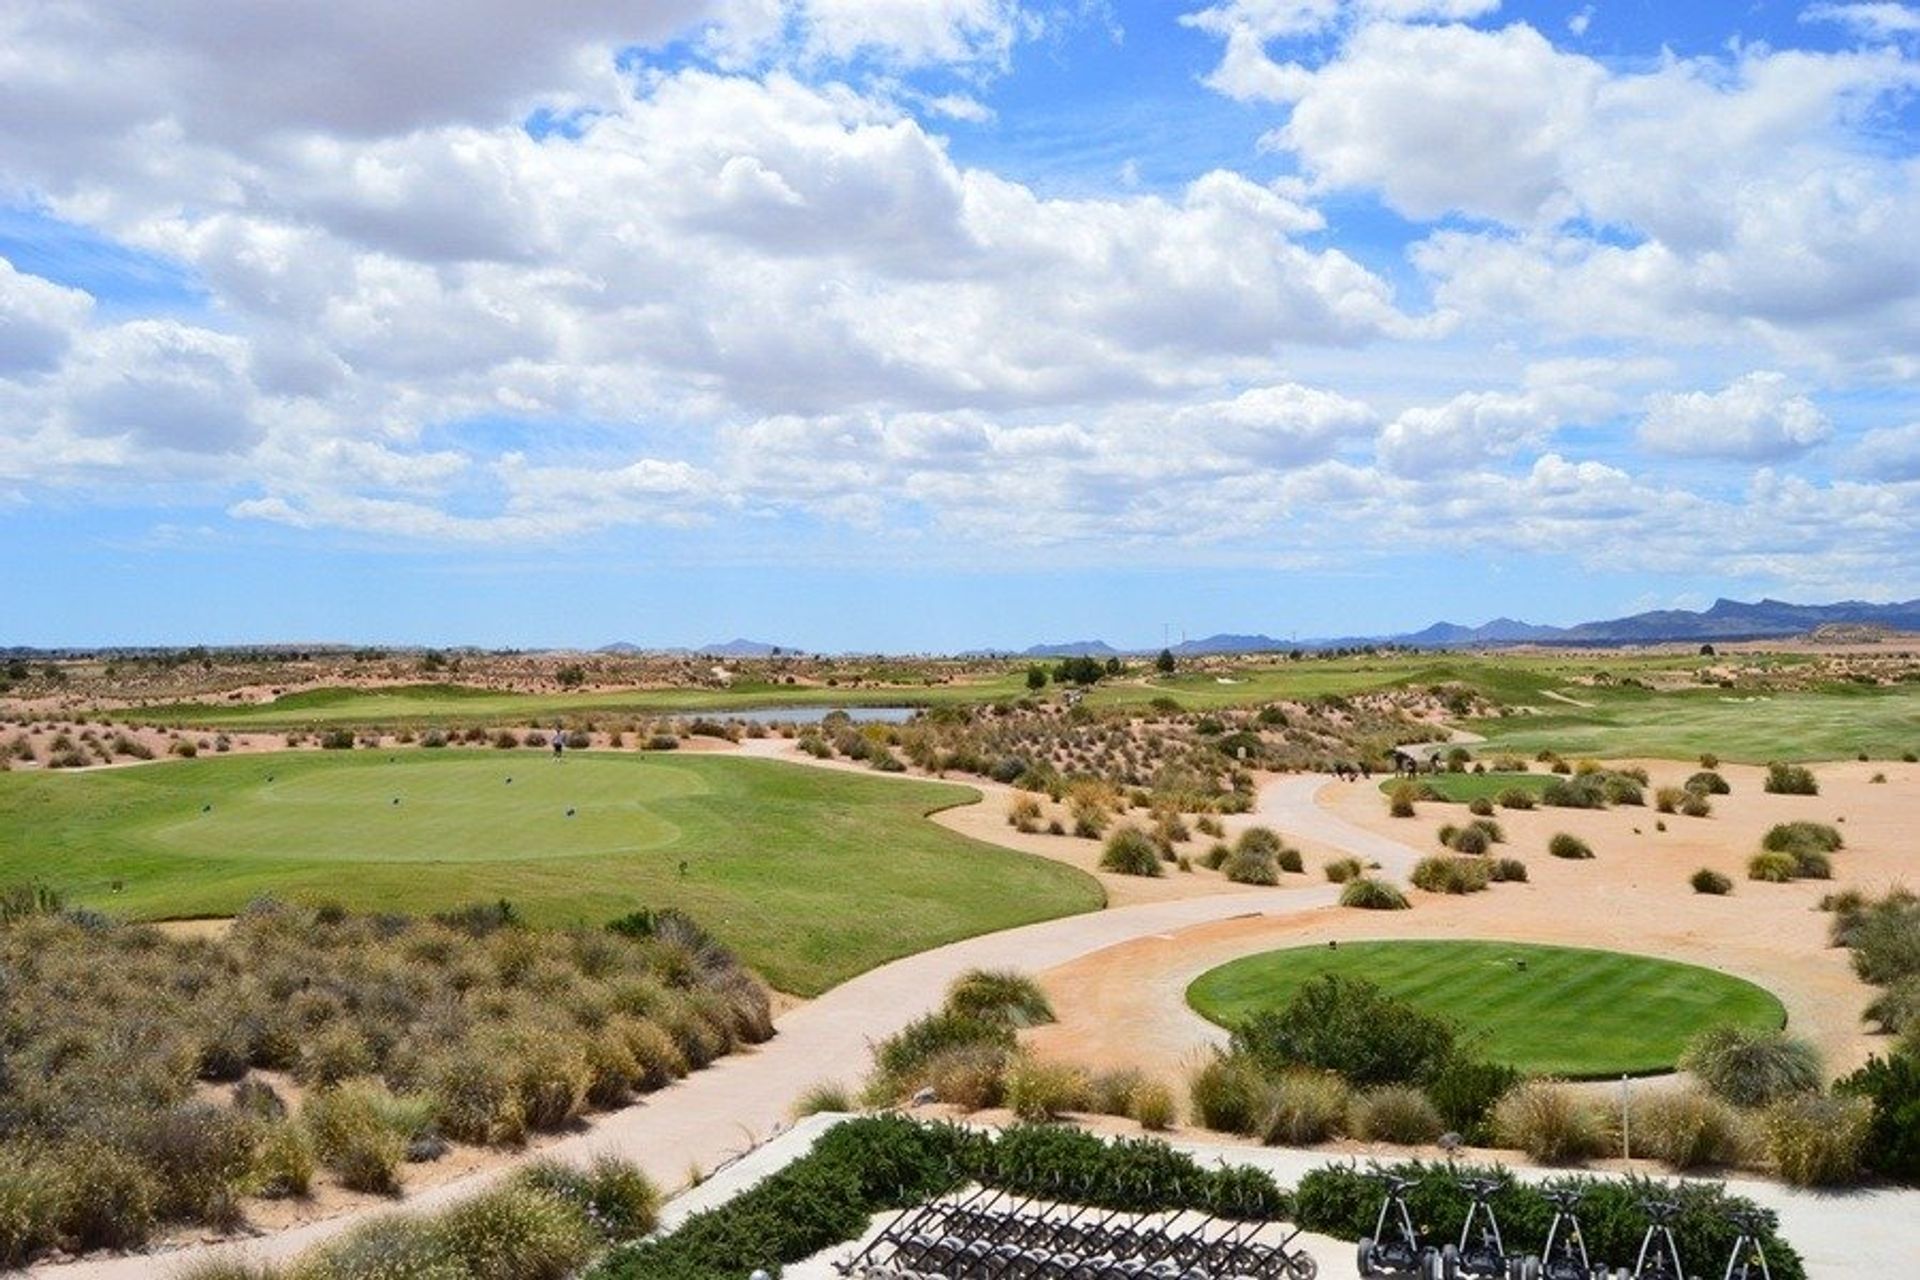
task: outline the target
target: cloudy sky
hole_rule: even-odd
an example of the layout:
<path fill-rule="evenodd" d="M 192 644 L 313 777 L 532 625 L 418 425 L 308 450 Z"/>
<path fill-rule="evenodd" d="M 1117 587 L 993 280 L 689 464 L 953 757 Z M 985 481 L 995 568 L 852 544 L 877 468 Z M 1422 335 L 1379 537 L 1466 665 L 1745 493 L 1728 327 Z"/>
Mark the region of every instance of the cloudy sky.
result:
<path fill-rule="evenodd" d="M 0 644 L 305 639 L 504 644 L 696 643 L 740 635 L 814 647 L 941 649 L 1096 636 L 1134 645 L 1227 629 L 1300 636 L 1406 629 L 1504 614 L 1550 623 L 1762 593 L 1807 601 L 1920 594 L 1920 4 L 1381 0 L 335 0 L 0 0 Z"/>

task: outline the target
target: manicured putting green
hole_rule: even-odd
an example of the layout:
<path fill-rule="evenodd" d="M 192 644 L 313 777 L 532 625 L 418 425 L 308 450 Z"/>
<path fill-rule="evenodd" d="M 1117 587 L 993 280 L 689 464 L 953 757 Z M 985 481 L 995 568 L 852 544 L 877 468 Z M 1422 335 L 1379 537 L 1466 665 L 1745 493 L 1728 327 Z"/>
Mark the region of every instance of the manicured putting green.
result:
<path fill-rule="evenodd" d="M 1417 785 L 1425 785 L 1439 794 L 1443 802 L 1464 804 L 1480 798 L 1495 800 L 1501 793 L 1511 790 L 1523 790 L 1538 798 L 1555 778 L 1552 774 L 1497 772 L 1475 774 L 1470 772 L 1423 774 L 1412 780 Z M 1389 777 L 1379 784 L 1382 793 L 1390 794 L 1397 784 L 1408 779 Z"/>
<path fill-rule="evenodd" d="M 643 906 L 687 910 L 779 988 L 809 995 L 892 958 L 977 934 L 1096 908 L 1103 902 L 1098 883 L 1075 869 L 961 837 L 925 819 L 928 813 L 974 799 L 971 788 L 825 772 L 772 762 L 696 756 L 573 754 L 561 762 L 536 752 L 410 750 L 229 757 L 89 773 L 0 773 L 0 882 L 38 879 L 85 905 L 140 919 L 231 914 L 259 895 L 415 914 L 505 897 L 537 924 L 600 923 Z"/>
<path fill-rule="evenodd" d="M 1687 1042 L 1702 1030 L 1723 1023 L 1773 1029 L 1785 1024 L 1785 1008 L 1773 995 L 1751 983 L 1702 967 L 1609 951 L 1485 941 L 1379 941 L 1281 950 L 1245 957 L 1204 973 L 1188 987 L 1188 1001 L 1202 1016 L 1229 1028 L 1261 1009 L 1284 1004 L 1303 983 L 1325 972 L 1365 979 L 1428 1013 L 1447 1019 L 1488 1057 L 1531 1073 L 1573 1079 L 1662 1072 L 1672 1069 Z"/>

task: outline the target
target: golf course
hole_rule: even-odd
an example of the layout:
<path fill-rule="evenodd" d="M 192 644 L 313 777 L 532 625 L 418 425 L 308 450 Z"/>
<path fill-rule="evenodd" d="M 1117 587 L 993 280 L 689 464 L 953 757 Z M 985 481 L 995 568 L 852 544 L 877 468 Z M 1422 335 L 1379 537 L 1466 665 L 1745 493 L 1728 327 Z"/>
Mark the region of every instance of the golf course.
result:
<path fill-rule="evenodd" d="M 1271 951 L 1242 958 L 1206 972 L 1188 987 L 1191 1007 L 1213 1022 L 1229 1028 L 1263 1009 L 1281 1006 L 1306 982 L 1325 973 L 1364 980 L 1430 1014 L 1446 1019 L 1490 1058 L 1533 1074 L 1577 1080 L 1670 1071 L 1692 1036 L 1721 1023 L 1772 1030 L 1786 1021 L 1782 1003 L 1759 986 L 1709 969 L 1646 957 L 1592 949 L 1485 941 L 1377 941 Z"/>
<path fill-rule="evenodd" d="M 89 773 L 0 773 L 0 861 L 11 877 L 52 885 L 77 903 L 121 916 L 150 919 L 231 915 L 259 896 L 400 913 L 430 913 L 477 901 L 508 900 L 532 924 L 598 924 L 640 908 L 677 907 L 693 915 L 779 989 L 811 995 L 885 961 L 965 937 L 1100 907 L 1103 893 L 1093 879 L 1070 867 L 967 839 L 926 820 L 931 811 L 972 801 L 977 793 L 956 785 L 869 778 L 732 758 L 575 754 L 559 762 L 542 755 L 411 752 L 300 753 L 199 760 Z"/>

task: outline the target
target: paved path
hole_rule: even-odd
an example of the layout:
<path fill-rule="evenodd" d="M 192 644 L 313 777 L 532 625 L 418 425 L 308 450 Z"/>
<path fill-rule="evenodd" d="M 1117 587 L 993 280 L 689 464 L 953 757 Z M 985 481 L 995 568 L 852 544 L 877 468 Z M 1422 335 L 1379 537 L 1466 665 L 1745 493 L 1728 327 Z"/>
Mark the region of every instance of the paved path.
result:
<path fill-rule="evenodd" d="M 1273 778 L 1260 789 L 1255 808 L 1256 815 L 1287 834 L 1332 846 L 1370 863 L 1377 862 L 1388 875 L 1404 878 L 1425 853 L 1397 840 L 1371 832 L 1318 805 L 1315 797 L 1326 787 L 1371 786 L 1370 782 L 1340 783 L 1316 774 Z"/>

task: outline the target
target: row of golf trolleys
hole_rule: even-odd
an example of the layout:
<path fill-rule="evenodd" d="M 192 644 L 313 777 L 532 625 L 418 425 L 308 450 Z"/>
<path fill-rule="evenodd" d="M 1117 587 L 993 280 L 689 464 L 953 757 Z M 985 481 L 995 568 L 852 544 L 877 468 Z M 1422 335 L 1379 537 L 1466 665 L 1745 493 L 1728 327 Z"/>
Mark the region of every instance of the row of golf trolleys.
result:
<path fill-rule="evenodd" d="M 1590 1257 L 1577 1214 L 1582 1190 L 1546 1188 L 1541 1192 L 1556 1211 L 1540 1255 L 1508 1252 L 1490 1199 L 1500 1184 L 1486 1179 L 1462 1179 L 1459 1185 L 1473 1200 L 1458 1241 L 1437 1246 L 1420 1242 L 1404 1197 L 1413 1180 L 1381 1174 L 1386 1191 L 1373 1234 L 1358 1241 L 1358 1271 L 1362 1277 L 1415 1276 L 1423 1280 L 1643 1280 L 1692 1280 L 1684 1267 L 1672 1226 L 1681 1209 L 1675 1202 L 1649 1198 L 1640 1202 L 1647 1226 L 1633 1266 L 1614 1269 Z M 1760 1239 L 1764 1223 L 1760 1212 L 1731 1206 L 1726 1216 L 1738 1235 L 1720 1280 L 1772 1280 Z"/>
<path fill-rule="evenodd" d="M 1148 1280 L 1315 1280 L 1317 1265 L 1312 1257 L 1289 1246 L 1298 1234 L 1261 1219 L 1233 1220 L 1195 1211 L 1144 1213 L 1095 1208 L 1066 1195 L 1039 1197 L 981 1187 L 902 1212 L 839 1271 L 853 1280 Z"/>

